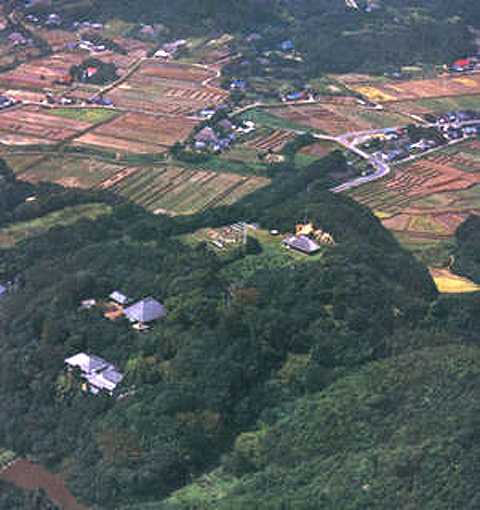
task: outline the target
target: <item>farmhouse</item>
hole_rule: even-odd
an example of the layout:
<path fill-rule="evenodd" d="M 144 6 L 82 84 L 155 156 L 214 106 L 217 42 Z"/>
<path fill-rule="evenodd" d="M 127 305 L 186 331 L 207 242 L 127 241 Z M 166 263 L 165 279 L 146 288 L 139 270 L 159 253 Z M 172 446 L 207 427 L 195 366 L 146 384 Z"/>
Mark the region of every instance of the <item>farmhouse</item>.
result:
<path fill-rule="evenodd" d="M 98 394 L 101 391 L 105 391 L 111 395 L 117 386 L 123 379 L 123 374 L 118 371 L 114 366 L 102 358 L 81 352 L 64 360 L 68 370 L 71 372 L 75 369 L 79 369 L 82 377 L 86 382 L 84 388 L 85 391 L 89 391 L 94 394 Z"/>
<path fill-rule="evenodd" d="M 137 323 L 140 325 L 144 325 L 155 321 L 166 316 L 167 313 L 165 307 L 155 299 L 149 297 L 140 301 L 125 309 L 124 312 L 125 316 L 133 323 Z"/>
<path fill-rule="evenodd" d="M 287 248 L 295 250 L 308 255 L 311 255 L 318 252 L 320 250 L 320 246 L 314 241 L 308 237 L 304 235 L 294 236 L 293 235 L 284 239 L 283 243 Z"/>
<path fill-rule="evenodd" d="M 219 139 L 215 132 L 212 128 L 208 127 L 205 127 L 194 136 L 194 140 L 201 143 L 208 144 L 218 144 L 219 140 Z"/>

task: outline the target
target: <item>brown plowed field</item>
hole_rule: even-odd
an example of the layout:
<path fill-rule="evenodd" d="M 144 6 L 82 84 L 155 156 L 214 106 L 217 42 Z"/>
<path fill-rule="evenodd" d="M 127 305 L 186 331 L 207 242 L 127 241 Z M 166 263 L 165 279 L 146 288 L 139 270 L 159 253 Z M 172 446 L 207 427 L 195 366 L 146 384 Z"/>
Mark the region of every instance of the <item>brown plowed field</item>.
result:
<path fill-rule="evenodd" d="M 108 148 L 141 153 L 160 153 L 164 152 L 177 141 L 182 141 L 187 137 L 198 122 L 185 117 L 178 117 L 174 118 L 140 113 L 127 113 L 76 139 L 75 143 L 90 145 L 101 146 Z"/>
<path fill-rule="evenodd" d="M 223 103 L 228 96 L 227 92 L 218 88 L 202 84 L 206 79 L 215 77 L 215 73 L 205 68 L 185 64 L 161 63 L 154 61 L 147 61 L 136 72 L 123 83 L 109 93 L 109 97 L 113 100 L 116 105 L 122 108 L 145 112 L 172 114 L 176 115 L 191 113 L 204 107 Z"/>
<path fill-rule="evenodd" d="M 335 105 L 324 104 L 320 105 L 290 106 L 286 108 L 271 110 L 275 115 L 301 125 L 309 126 L 315 129 L 334 135 L 339 135 L 351 131 L 359 131 L 369 129 L 371 126 L 366 122 L 359 120 L 355 120 L 339 113 L 335 109 Z"/>
<path fill-rule="evenodd" d="M 27 490 L 34 490 L 41 487 L 48 494 L 49 498 L 63 510 L 88 510 L 88 508 L 78 502 L 68 489 L 64 481 L 57 475 L 52 474 L 40 465 L 22 459 L 17 461 L 10 467 L 3 471 L 0 476 L 4 480 L 20 488 Z"/>
<path fill-rule="evenodd" d="M 386 186 L 388 190 L 398 192 L 407 197 L 419 197 L 440 192 L 462 190 L 471 187 L 480 182 L 480 174 L 471 173 L 460 170 L 454 165 L 458 163 L 459 156 L 443 155 L 435 155 L 423 160 L 415 162 L 413 165 L 409 166 L 407 172 L 402 172 L 388 182 Z M 480 164 L 477 169 L 480 171 Z"/>
<path fill-rule="evenodd" d="M 154 154 L 167 152 L 167 148 L 157 145 L 144 143 L 140 141 L 136 141 L 131 139 L 123 139 L 118 137 L 108 136 L 99 133 L 97 134 L 92 132 L 84 135 L 78 138 L 74 141 L 74 145 L 84 145 L 97 147 L 102 149 L 125 152 L 130 152 L 140 154 L 145 154 L 149 153 Z"/>
<path fill-rule="evenodd" d="M 5 134 L 4 139 L 8 140 L 34 139 L 34 143 L 39 143 L 58 142 L 74 136 L 76 134 L 89 128 L 91 124 L 84 122 L 60 117 L 53 115 L 49 115 L 47 111 L 35 106 L 24 106 L 24 107 L 6 110 L 0 113 L 0 130 Z"/>
<path fill-rule="evenodd" d="M 75 53 L 60 53 L 45 58 L 33 60 L 27 63 L 22 64 L 13 70 L 0 74 L 0 84 L 5 87 L 14 88 L 23 88 L 37 90 L 52 89 L 55 81 L 60 79 L 68 74 L 71 66 L 80 64 L 86 57 L 87 53 L 81 52 Z"/>
<path fill-rule="evenodd" d="M 200 83 L 207 79 L 215 76 L 215 74 L 203 67 L 195 66 L 187 64 L 167 63 L 152 61 L 148 61 L 142 67 L 142 74 L 146 76 L 151 76 L 167 80 L 176 80 Z"/>

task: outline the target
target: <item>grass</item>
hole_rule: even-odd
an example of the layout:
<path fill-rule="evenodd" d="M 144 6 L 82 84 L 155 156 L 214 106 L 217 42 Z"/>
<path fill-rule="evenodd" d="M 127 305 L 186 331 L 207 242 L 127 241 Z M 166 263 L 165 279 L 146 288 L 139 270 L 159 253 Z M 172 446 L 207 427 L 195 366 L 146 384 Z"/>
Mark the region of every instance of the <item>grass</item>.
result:
<path fill-rule="evenodd" d="M 309 130 L 312 131 L 312 130 L 304 126 L 276 116 L 275 115 L 264 110 L 265 109 L 256 108 L 243 113 L 239 117 L 240 119 L 245 121 L 248 120 L 255 122 L 257 124 L 269 127 L 273 129 L 280 129 L 301 130 L 305 131 Z"/>
<path fill-rule="evenodd" d="M 236 280 L 241 279 L 246 280 L 252 276 L 260 269 L 270 269 L 284 267 L 301 263 L 316 262 L 322 259 L 325 250 L 330 248 L 325 248 L 313 256 L 308 256 L 293 250 L 287 250 L 282 244 L 282 236 L 273 236 L 267 231 L 262 229 L 258 229 L 254 231 L 250 230 L 249 235 L 258 241 L 262 248 L 262 252 L 257 255 L 249 255 L 227 266 L 223 271 L 223 276 Z"/>
<path fill-rule="evenodd" d="M 394 232 L 395 237 L 405 249 L 409 250 L 422 264 L 429 267 L 440 268 L 444 267 L 448 264 L 450 256 L 454 250 L 455 246 L 455 239 L 433 240 L 420 239 L 409 236 L 408 233 Z"/>
<path fill-rule="evenodd" d="M 111 213 L 111 207 L 102 203 L 89 203 L 65 208 L 59 211 L 52 212 L 38 218 L 28 221 L 15 223 L 0 230 L 0 248 L 10 247 L 21 241 L 41 234 L 55 227 L 65 227 L 71 225 L 82 219 L 94 220 L 100 216 Z"/>
<path fill-rule="evenodd" d="M 471 109 L 480 109 L 480 95 L 469 95 L 467 96 L 460 96 L 444 98 L 422 99 L 421 100 L 408 102 L 411 104 L 415 104 L 428 109 L 435 113 L 436 112 L 443 112 L 452 110 Z"/>
<path fill-rule="evenodd" d="M 105 162 L 98 158 L 94 158 L 67 156 L 59 154 L 40 162 L 22 174 L 22 178 L 29 180 L 55 182 L 65 186 L 72 187 L 91 188 L 110 177 L 123 168 L 121 165 Z"/>
<path fill-rule="evenodd" d="M 95 124 L 107 121 L 117 116 L 117 112 L 111 110 L 100 108 L 61 108 L 59 109 L 52 109 L 49 113 L 53 115 L 69 119 Z"/>

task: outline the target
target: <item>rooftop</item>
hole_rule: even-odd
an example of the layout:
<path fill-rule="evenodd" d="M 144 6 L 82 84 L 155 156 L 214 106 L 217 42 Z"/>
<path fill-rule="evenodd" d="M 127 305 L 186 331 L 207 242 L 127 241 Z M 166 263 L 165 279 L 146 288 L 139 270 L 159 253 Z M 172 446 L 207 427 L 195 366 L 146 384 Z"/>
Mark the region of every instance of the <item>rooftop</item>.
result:
<path fill-rule="evenodd" d="M 148 323 L 159 319 L 165 316 L 167 312 L 164 306 L 156 300 L 150 297 L 142 300 L 125 309 L 124 313 L 131 322 Z"/>

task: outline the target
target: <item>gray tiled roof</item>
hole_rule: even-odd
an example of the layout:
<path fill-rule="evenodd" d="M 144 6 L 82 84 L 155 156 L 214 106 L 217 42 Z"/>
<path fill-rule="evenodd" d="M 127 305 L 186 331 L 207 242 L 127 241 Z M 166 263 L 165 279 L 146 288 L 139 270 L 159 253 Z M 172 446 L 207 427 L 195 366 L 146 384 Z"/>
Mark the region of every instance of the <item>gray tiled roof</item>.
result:
<path fill-rule="evenodd" d="M 133 322 L 148 323 L 164 317 L 166 314 L 166 310 L 163 305 L 154 299 L 149 297 L 140 301 L 125 309 L 124 314 Z"/>
<path fill-rule="evenodd" d="M 289 237 L 284 240 L 284 244 L 292 248 L 307 254 L 311 254 L 316 252 L 321 249 L 317 243 L 306 236 L 301 235 L 299 236 L 293 236 Z"/>

